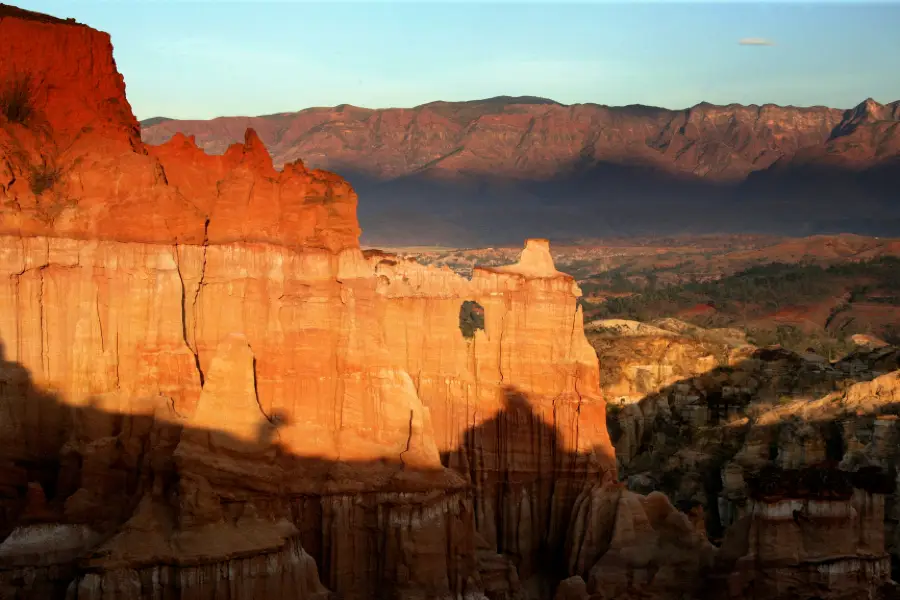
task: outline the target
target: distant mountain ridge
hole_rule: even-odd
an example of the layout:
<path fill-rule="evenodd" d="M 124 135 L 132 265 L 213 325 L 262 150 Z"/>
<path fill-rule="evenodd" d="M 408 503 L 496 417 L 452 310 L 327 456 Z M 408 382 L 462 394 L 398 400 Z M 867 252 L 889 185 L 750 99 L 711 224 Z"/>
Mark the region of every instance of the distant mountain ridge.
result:
<path fill-rule="evenodd" d="M 361 194 L 360 217 L 371 240 L 463 243 L 460 238 L 497 243 L 496 232 L 485 238 L 479 222 L 500 216 L 509 227 L 511 239 L 525 232 L 553 237 L 638 232 L 660 233 L 741 229 L 803 234 L 845 231 L 890 235 L 900 220 L 900 101 L 882 105 L 869 98 L 852 109 L 702 103 L 688 109 L 674 110 L 640 105 L 610 107 L 593 104 L 564 105 L 546 98 L 501 96 L 465 102 L 433 102 L 412 108 L 368 109 L 345 105 L 258 117 L 225 117 L 203 121 L 172 120 L 159 117 L 142 122 L 142 138 L 149 144 L 163 143 L 178 131 L 191 136 L 209 153 L 217 154 L 242 137 L 249 126 L 256 130 L 279 166 L 301 158 L 307 166 L 335 171 L 350 178 Z"/>
<path fill-rule="evenodd" d="M 381 178 L 410 174 L 431 163 L 430 168 L 457 170 L 520 171 L 538 179 L 538 171 L 548 176 L 573 159 L 584 161 L 596 158 L 644 159 L 658 166 L 668 165 L 673 171 L 720 179 L 738 179 L 806 148 L 816 147 L 883 121 L 897 123 L 900 101 L 883 106 L 869 99 L 849 111 L 818 106 L 806 108 L 731 104 L 720 106 L 704 103 L 680 111 L 641 105 L 610 107 L 593 104 L 564 105 L 547 98 L 502 96 L 465 102 L 432 102 L 408 109 L 364 109 L 347 104 L 258 117 L 222 117 L 205 121 L 187 121 L 156 117 L 141 122 L 145 142 L 159 145 L 177 132 L 196 136 L 198 144 L 211 153 L 220 153 L 230 144 L 240 141 L 248 125 L 257 131 L 279 165 L 300 158 L 314 167 L 331 168 L 343 166 Z M 477 159 L 490 157 L 497 163 L 485 169 Z M 452 152 L 456 157 L 451 165 L 444 161 Z"/>

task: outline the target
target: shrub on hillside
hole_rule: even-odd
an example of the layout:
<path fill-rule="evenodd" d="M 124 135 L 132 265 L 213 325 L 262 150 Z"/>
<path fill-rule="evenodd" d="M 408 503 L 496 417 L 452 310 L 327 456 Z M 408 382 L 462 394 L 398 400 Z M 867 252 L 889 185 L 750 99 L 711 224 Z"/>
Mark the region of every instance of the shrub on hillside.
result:
<path fill-rule="evenodd" d="M 49 190 L 56 184 L 61 175 L 60 169 L 53 164 L 47 162 L 43 162 L 39 165 L 34 165 L 30 168 L 29 177 L 29 182 L 31 190 L 36 196 L 40 195 Z"/>
<path fill-rule="evenodd" d="M 0 88 L 0 112 L 7 121 L 24 125 L 31 120 L 35 113 L 32 80 L 30 75 L 23 76 L 15 76 Z"/>
<path fill-rule="evenodd" d="M 485 322 L 484 309 L 478 302 L 466 300 L 461 304 L 459 316 L 459 326 L 463 336 L 467 339 L 472 339 L 477 330 L 484 330 Z"/>

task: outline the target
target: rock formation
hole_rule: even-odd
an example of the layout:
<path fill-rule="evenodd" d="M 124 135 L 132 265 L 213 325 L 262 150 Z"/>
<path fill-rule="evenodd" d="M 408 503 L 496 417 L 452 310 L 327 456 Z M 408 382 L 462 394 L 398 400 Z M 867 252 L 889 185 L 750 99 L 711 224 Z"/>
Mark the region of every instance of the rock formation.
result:
<path fill-rule="evenodd" d="M 740 559 L 765 553 L 738 532 L 732 555 L 715 551 L 703 529 L 703 511 L 679 512 L 663 494 L 639 495 L 618 483 L 596 355 L 585 336 L 576 281 L 555 268 L 546 239 L 529 239 L 514 265 L 474 268 L 471 279 L 385 253 L 359 249 L 355 191 L 338 176 L 292 162 L 278 172 L 253 129 L 220 156 L 209 156 L 183 135 L 150 150 L 141 143 L 106 36 L 82 25 L 0 5 L 0 396 L 0 598 L 83 600 L 342 599 L 487 599 L 696 596 L 706 574 L 736 586 L 773 576 Z M 869 551 L 872 576 L 848 590 L 869 590 L 885 577 L 884 556 L 879 553 L 883 505 L 878 490 L 839 498 L 855 538 L 843 546 L 843 568 Z M 785 567 L 801 573 L 818 557 L 807 552 Z M 750 507 L 758 531 L 767 526 L 767 511 Z"/>
<path fill-rule="evenodd" d="M 702 590 L 704 573 L 711 565 L 715 551 L 707 539 L 701 522 L 697 523 L 673 507 L 666 496 L 658 492 L 643 496 L 627 490 L 620 484 L 595 487 L 582 493 L 579 497 L 567 545 L 570 571 L 587 582 L 586 590 L 592 599 L 695 597 Z"/>
<path fill-rule="evenodd" d="M 288 246 L 326 248 L 334 251 L 357 245 L 356 196 L 348 184 L 336 176 L 319 171 L 308 171 L 298 162 L 276 173 L 265 149 L 255 134 L 249 131 L 243 144 L 236 144 L 221 157 L 207 156 L 181 136 L 151 154 L 140 140 L 139 126 L 125 97 L 124 78 L 116 71 L 108 35 L 78 24 L 61 21 L 5 6 L 0 13 L 0 56 L 0 110 L 3 126 L 0 130 L 0 191 L 5 201 L 0 218 L 0 233 L 28 236 L 46 235 L 76 239 L 196 244 L 236 241 L 272 242 Z M 48 40 L 36 52 L 36 40 Z"/>
<path fill-rule="evenodd" d="M 710 342 L 674 334 L 669 330 L 631 327 L 625 335 L 607 334 L 596 342 L 601 359 L 616 364 L 615 373 L 626 374 L 639 370 L 646 360 L 659 360 L 667 377 L 645 388 L 644 396 L 636 400 L 640 378 L 614 377 L 603 386 L 627 391 L 624 404 L 611 403 L 609 424 L 622 479 L 634 491 L 664 490 L 682 510 L 704 510 L 705 531 L 720 546 L 700 570 L 707 584 L 700 597 L 719 598 L 874 597 L 891 578 L 891 555 L 897 556 L 896 521 L 896 422 L 900 352 L 891 346 L 863 348 L 834 363 L 813 355 L 800 355 L 777 348 L 719 348 L 720 360 Z M 718 366 L 702 372 L 690 373 L 705 349 Z M 683 376 L 671 382 L 673 370 Z"/>
<path fill-rule="evenodd" d="M 514 266 L 476 270 L 472 279 L 358 248 L 355 192 L 337 175 L 306 169 L 299 160 L 278 172 L 253 130 L 221 156 L 208 156 L 182 135 L 150 151 L 140 142 L 106 35 L 82 26 L 4 7 L 0 15 L 0 81 L 20 91 L 27 110 L 0 115 L 4 209 L 0 223 L 0 334 L 3 350 L 0 392 L 0 588 L 4 597 L 137 598 L 317 598 L 329 590 L 349 599 L 380 593 L 407 598 L 516 593 L 525 580 L 555 576 L 575 500 L 584 486 L 616 478 L 594 352 L 585 339 L 575 280 L 555 270 L 546 240 L 530 240 Z M 463 302 L 477 304 L 482 321 L 466 336 L 459 326 Z M 47 51 L 32 63 L 18 61 L 38 40 Z"/>
<path fill-rule="evenodd" d="M 750 499 L 744 516 L 728 530 L 717 558 L 721 563 L 717 571 L 730 573 L 724 582 L 710 581 L 710 588 L 719 588 L 718 595 L 710 590 L 710 597 L 753 598 L 793 598 L 815 594 L 821 597 L 873 597 L 890 578 L 891 561 L 884 549 L 884 519 L 885 495 L 892 487 L 883 475 L 860 472 L 851 474 L 834 468 L 810 466 L 796 470 L 768 469 L 756 475 L 750 485 Z"/>

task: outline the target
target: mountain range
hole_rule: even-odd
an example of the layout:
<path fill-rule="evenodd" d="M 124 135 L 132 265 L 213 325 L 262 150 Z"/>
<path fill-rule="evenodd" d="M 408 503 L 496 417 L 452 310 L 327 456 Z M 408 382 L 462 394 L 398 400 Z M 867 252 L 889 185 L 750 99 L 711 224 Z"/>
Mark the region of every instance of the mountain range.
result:
<path fill-rule="evenodd" d="M 501 245 L 531 234 L 564 241 L 620 235 L 728 232 L 753 232 L 792 235 L 845 232 L 879 235 L 900 235 L 900 101 L 883 105 L 869 98 L 854 108 L 700 104 L 680 111 L 640 105 L 613 107 L 591 104 L 564 105 L 545 98 L 504 96 L 468 102 L 434 102 L 407 109 L 369 109 L 346 105 L 253 117 L 224 117 L 208 120 L 181 120 L 158 117 L 141 121 L 143 141 L 160 145 L 178 132 L 191 136 L 209 154 L 220 154 L 253 127 L 273 156 L 276 167 L 301 159 L 307 166 L 335 171 L 349 179 L 360 195 L 359 213 L 367 243 L 386 245 Z"/>

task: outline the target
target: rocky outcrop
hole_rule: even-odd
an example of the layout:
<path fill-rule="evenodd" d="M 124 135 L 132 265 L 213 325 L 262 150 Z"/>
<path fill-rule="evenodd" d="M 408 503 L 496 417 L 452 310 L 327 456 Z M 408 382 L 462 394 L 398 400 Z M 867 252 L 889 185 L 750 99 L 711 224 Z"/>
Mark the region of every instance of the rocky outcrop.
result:
<path fill-rule="evenodd" d="M 723 469 L 721 500 L 723 524 L 727 524 L 745 514 L 752 495 L 752 486 L 758 471 L 771 465 L 780 469 L 794 470 L 810 468 L 826 461 L 839 465 L 841 469 L 862 476 L 869 472 L 878 484 L 877 492 L 886 496 L 886 508 L 881 512 L 887 549 L 897 555 L 898 548 L 893 536 L 896 520 L 893 510 L 896 495 L 895 482 L 884 482 L 883 477 L 895 471 L 898 458 L 895 441 L 897 434 L 895 426 L 898 402 L 900 398 L 899 371 L 895 370 L 810 401 L 797 400 L 786 402 L 759 415 L 747 431 L 740 449 Z M 897 365 L 897 350 L 889 347 L 868 353 L 873 368 Z"/>
<path fill-rule="evenodd" d="M 143 242 L 201 244 L 205 242 L 262 241 L 301 247 L 321 247 L 336 251 L 357 245 L 356 196 L 346 181 L 322 171 L 307 171 L 299 162 L 276 173 L 264 147 L 253 132 L 220 157 L 207 157 L 182 136 L 150 153 L 140 139 L 139 126 L 125 97 L 124 78 L 117 72 L 108 35 L 76 23 L 57 20 L 7 6 L 0 10 L 0 192 L 4 208 L 0 214 L 0 234 Z"/>
<path fill-rule="evenodd" d="M 593 322 L 586 326 L 592 343 L 599 355 L 604 357 L 601 368 L 602 387 L 605 395 L 611 404 L 622 406 L 631 404 L 681 381 L 713 371 L 718 367 L 738 362 L 753 350 L 747 343 L 737 344 L 728 339 L 705 339 L 692 333 L 658 327 L 633 321 L 617 320 L 602 320 Z"/>
<path fill-rule="evenodd" d="M 356 221 L 356 194 L 347 182 L 334 174 L 319 170 L 308 171 L 299 160 L 285 166 L 280 172 L 274 169 L 270 155 L 254 130 L 247 129 L 242 143 L 231 145 L 222 156 L 210 156 L 197 147 L 194 139 L 178 135 L 162 145 L 148 148 L 151 156 L 156 157 L 164 169 L 168 185 L 175 187 L 207 217 L 205 233 L 207 243 L 222 244 L 233 242 L 264 242 L 295 247 L 322 247 L 336 251 L 346 247 L 356 246 L 360 231 Z"/>
<path fill-rule="evenodd" d="M 583 484 L 614 475 L 594 354 L 584 339 L 572 279 L 557 274 L 544 277 L 530 268 L 477 272 L 473 280 L 380 256 L 365 260 L 357 249 L 337 255 L 258 245 L 165 246 L 41 238 L 5 238 L 2 244 L 7 287 L 1 296 L 5 355 L 3 452 L 13 478 L 4 529 L 13 527 L 23 512 L 22 484 L 42 480 L 62 522 L 86 522 L 113 541 L 97 550 L 112 565 L 161 561 L 166 548 L 182 548 L 177 535 L 218 536 L 216 528 L 248 512 L 294 522 L 303 536 L 320 539 L 313 555 L 323 566 L 327 586 L 348 596 L 381 584 L 448 592 L 464 587 L 448 573 L 478 577 L 469 561 L 474 530 L 526 576 L 535 571 L 542 548 L 561 545 L 574 499 Z M 486 310 L 484 327 L 465 340 L 458 323 L 462 299 L 478 300 Z M 131 505 L 159 505 L 160 525 L 131 526 Z M 393 553 L 373 557 L 366 548 L 382 548 L 408 527 L 408 540 Z M 141 561 L 147 531 L 175 531 Z M 218 564 L 234 558 L 217 556 L 212 546 L 204 558 Z M 454 544 L 461 544 L 456 558 L 445 555 Z M 526 258 L 544 247 L 532 244 L 524 253 Z M 373 519 L 384 524 L 372 530 L 362 525 Z M 119 511 L 104 509 L 115 498 Z"/>
<path fill-rule="evenodd" d="M 766 411 L 779 416 L 789 406 L 805 406 L 811 401 L 837 393 L 859 381 L 890 372 L 898 367 L 896 350 L 890 347 L 870 351 L 864 350 L 833 364 L 814 354 L 801 355 L 779 348 L 759 349 L 745 346 L 736 348 L 690 338 L 667 335 L 593 339 L 606 373 L 612 373 L 604 385 L 620 394 L 616 403 L 611 396 L 609 425 L 621 473 L 635 490 L 664 489 L 677 502 L 699 503 L 707 507 L 708 516 L 715 514 L 715 501 L 708 494 L 716 494 L 720 484 L 709 480 L 705 473 L 717 473 L 740 451 L 757 469 L 775 459 L 771 449 L 780 435 L 796 444 L 808 444 L 777 464 L 792 469 L 803 456 L 814 462 L 833 458 L 834 448 L 827 448 L 820 417 L 813 408 L 796 418 L 796 426 L 780 432 L 782 416 L 768 417 Z M 697 368 L 705 363 L 712 368 L 705 370 Z M 643 377 L 627 377 L 631 372 Z"/>
<path fill-rule="evenodd" d="M 657 598 L 696 597 L 702 586 L 704 572 L 711 566 L 716 551 L 707 539 L 701 521 L 697 524 L 687 515 L 675 509 L 664 495 L 658 492 L 643 496 L 627 490 L 620 483 L 587 489 L 579 496 L 567 543 L 569 570 L 586 583 L 586 590 L 592 598 Z M 579 587 L 573 583 L 566 594 L 576 594 Z"/>
<path fill-rule="evenodd" d="M 876 348 L 863 348 L 833 363 L 812 354 L 800 355 L 778 348 L 733 350 L 728 363 L 651 390 L 640 400 L 620 406 L 610 404 L 610 426 L 622 477 L 629 488 L 641 492 L 659 489 L 670 495 L 679 508 L 703 507 L 706 532 L 721 545 L 701 572 L 710 585 L 704 597 L 875 597 L 891 576 L 891 552 L 896 554 L 894 504 L 895 500 L 897 380 L 900 357 L 896 348 L 884 345 Z M 638 352 L 628 362 L 625 350 L 634 347 L 673 347 L 683 352 L 701 344 L 696 340 L 663 335 L 625 335 L 617 339 L 610 334 L 597 346 L 602 362 L 607 355 L 624 372 L 646 360 L 645 352 Z"/>
<path fill-rule="evenodd" d="M 0 116 L 4 184 L 0 244 L 0 593 L 4 597 L 85 600 L 293 598 L 512 599 L 696 595 L 706 571 L 721 564 L 702 527 L 703 512 L 679 512 L 662 493 L 640 496 L 617 483 L 596 354 L 586 339 L 575 280 L 555 268 L 546 239 L 529 239 L 515 264 L 474 269 L 471 278 L 358 246 L 354 191 L 341 178 L 294 162 L 278 173 L 253 130 L 221 156 L 208 156 L 183 135 L 149 151 L 137 138 L 107 37 L 84 26 L 2 7 L 0 14 L 0 76 L 16 84 L 27 65 L 4 60 L 28 41 L 57 51 L 55 60 L 39 58 L 47 78 L 16 89 L 18 105 Z M 877 553 L 881 504 L 866 497 L 860 546 Z"/>
<path fill-rule="evenodd" d="M 280 598 L 326 600 L 332 594 L 320 583 L 314 560 L 301 548 L 290 530 L 294 527 L 286 522 L 276 524 L 241 522 L 231 528 L 204 532 L 205 539 L 195 536 L 184 536 L 177 541 L 182 553 L 195 555 L 179 557 L 154 555 L 151 562 L 140 563 L 131 555 L 126 563 L 109 564 L 99 560 L 90 560 L 87 572 L 71 568 L 72 555 L 66 561 L 58 554 L 49 558 L 45 554 L 48 545 L 62 543 L 76 536 L 80 526 L 38 525 L 14 532 L 0 548 L 0 556 L 18 558 L 20 569 L 0 570 L 0 591 L 4 598 L 17 599 L 63 597 L 69 599 L 183 598 L 210 599 L 225 597 L 248 598 Z M 142 536 L 140 542 L 131 542 L 134 550 L 153 546 L 159 523 L 150 521 L 133 534 Z M 205 562 L 201 556 L 218 551 L 208 544 L 214 539 L 216 544 L 228 544 L 231 556 L 223 556 L 215 563 Z M 75 538 L 71 550 L 76 552 L 90 546 L 92 541 Z M 128 526 L 138 526 L 136 520 L 153 518 L 144 513 L 144 504 Z M 267 538 L 272 546 L 254 544 Z M 26 555 L 28 544 L 37 555 Z M 100 552 L 110 554 L 111 550 L 104 548 Z"/>
<path fill-rule="evenodd" d="M 27 112 L 0 116 L 4 183 L 0 265 L 0 590 L 17 598 L 54 597 L 113 600 L 144 598 L 320 598 L 332 592 L 346 598 L 515 597 L 526 585 L 555 585 L 574 503 L 582 488 L 616 478 L 595 354 L 584 337 L 576 282 L 554 268 L 547 240 L 529 240 L 516 264 L 474 271 L 472 279 L 358 247 L 354 190 L 339 177 L 294 163 L 278 172 L 253 130 L 221 156 L 208 156 L 182 135 L 150 151 L 137 139 L 107 36 L 76 24 L 9 10 L 0 14 L 0 79 L 13 82 L 29 65 L 8 63 L 4 58 L 41 39 L 43 48 L 64 48 L 42 64 L 53 91 L 27 88 Z M 37 187 L 28 169 L 47 163 L 59 168 Z M 63 114 L 67 94 L 83 94 L 84 110 Z"/>
<path fill-rule="evenodd" d="M 794 470 L 767 469 L 753 477 L 745 516 L 727 531 L 718 560 L 718 572 L 728 572 L 724 582 L 712 582 L 711 588 L 720 588 L 718 597 L 749 598 L 793 598 L 814 593 L 822 598 L 873 597 L 890 578 L 891 559 L 884 549 L 884 494 L 892 489 L 882 474 L 850 473 L 832 468 L 812 466 Z"/>

